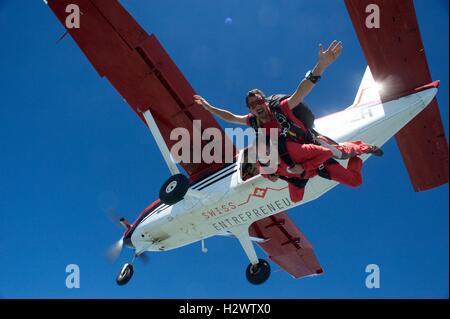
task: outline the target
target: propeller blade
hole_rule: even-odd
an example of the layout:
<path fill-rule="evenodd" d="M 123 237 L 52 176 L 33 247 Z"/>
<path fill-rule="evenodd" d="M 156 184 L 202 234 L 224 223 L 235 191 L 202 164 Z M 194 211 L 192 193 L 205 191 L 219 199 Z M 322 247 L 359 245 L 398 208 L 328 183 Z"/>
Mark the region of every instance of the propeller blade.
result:
<path fill-rule="evenodd" d="M 122 250 L 123 246 L 123 237 L 119 240 L 109 248 L 106 254 L 107 257 L 110 262 L 113 263 L 119 256 Z"/>
<path fill-rule="evenodd" d="M 105 212 L 109 220 L 113 223 L 119 228 L 123 228 L 120 222 L 120 218 L 117 213 L 115 209 L 113 208 L 106 210 Z"/>

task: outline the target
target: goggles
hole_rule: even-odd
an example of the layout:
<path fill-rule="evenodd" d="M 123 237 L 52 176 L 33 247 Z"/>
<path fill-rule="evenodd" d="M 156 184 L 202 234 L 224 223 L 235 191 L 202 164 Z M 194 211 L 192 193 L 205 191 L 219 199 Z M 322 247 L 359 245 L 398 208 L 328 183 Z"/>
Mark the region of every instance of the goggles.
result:
<path fill-rule="evenodd" d="M 249 102 L 249 108 L 252 109 L 253 109 L 260 105 L 264 105 L 266 101 L 264 98 L 257 96 L 256 99 L 255 99 L 251 102 Z"/>

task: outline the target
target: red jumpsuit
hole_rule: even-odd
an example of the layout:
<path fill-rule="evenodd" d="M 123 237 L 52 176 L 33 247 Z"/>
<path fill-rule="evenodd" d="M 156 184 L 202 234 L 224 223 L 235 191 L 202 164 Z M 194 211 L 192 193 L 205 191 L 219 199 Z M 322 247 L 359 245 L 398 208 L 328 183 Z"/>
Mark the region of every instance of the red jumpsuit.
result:
<path fill-rule="evenodd" d="M 321 145 L 327 145 L 331 148 L 335 148 L 342 153 L 340 156 L 333 156 L 336 158 L 348 159 L 354 156 L 365 154 L 370 152 L 370 146 L 361 141 L 348 141 L 343 143 L 337 144 L 333 141 L 330 140 L 325 137 L 319 137 Z M 303 123 L 295 116 L 290 108 L 289 108 L 287 99 L 280 101 L 280 107 L 284 114 L 291 119 L 294 123 L 305 131 L 307 131 Z M 275 118 L 271 115 L 271 121 L 261 124 L 261 128 L 266 128 L 266 133 L 268 136 L 270 132 L 270 128 L 275 128 L 279 129 L 278 123 Z M 250 117 L 254 115 L 248 113 L 246 121 L 246 124 L 250 126 Z M 270 115 L 271 114 L 269 109 L 268 111 Z M 327 150 L 329 148 L 323 147 Z M 291 157 L 292 155 L 291 151 L 290 153 Z"/>
<path fill-rule="evenodd" d="M 324 168 L 328 173 L 331 179 L 335 181 L 351 187 L 357 187 L 361 185 L 362 181 L 362 176 L 361 172 L 362 168 L 362 160 L 356 156 L 349 159 L 347 169 L 338 163 L 324 163 L 333 156 L 330 150 L 323 147 L 311 144 L 303 144 L 287 141 L 287 147 L 290 155 L 293 161 L 297 164 L 301 164 L 304 168 L 306 172 L 302 175 L 302 179 L 308 179 L 318 175 L 318 169 L 321 164 L 324 164 Z M 293 202 L 297 202 L 303 200 L 304 191 L 304 187 L 298 187 L 291 183 L 288 183 L 290 196 Z M 289 173 L 287 170 L 288 166 L 284 161 L 280 161 L 278 168 L 275 174 L 278 175 L 288 177 L 299 177 L 298 174 Z M 264 168 L 261 166 L 260 170 L 263 176 L 267 178 L 269 175 L 264 173 Z"/>
<path fill-rule="evenodd" d="M 369 152 L 369 146 L 361 141 L 347 142 L 337 145 L 324 139 L 326 143 L 334 146 L 343 153 L 342 158 L 350 158 L 346 169 L 338 163 L 324 163 L 328 160 L 333 157 L 333 152 L 328 148 L 313 144 L 304 144 L 287 140 L 286 144 L 289 155 L 294 162 L 303 166 L 305 172 L 302 176 L 303 179 L 311 178 L 317 175 L 319 166 L 323 164 L 331 179 L 337 182 L 353 187 L 358 187 L 362 182 L 362 177 L 361 173 L 362 167 L 362 160 L 355 156 Z M 281 110 L 297 125 L 306 131 L 304 125 L 292 112 L 289 108 L 287 102 L 287 98 L 280 103 Z M 291 183 L 288 183 L 291 200 L 297 202 L 302 200 L 304 193 L 304 187 L 298 187 Z M 287 177 L 299 177 L 299 175 L 290 173 L 287 170 L 288 166 L 284 161 L 280 160 L 279 166 L 275 174 Z M 263 123 L 262 127 L 267 129 L 267 135 L 270 128 L 279 128 L 276 120 L 272 117 L 270 122 Z M 251 113 L 247 117 L 247 124 L 250 125 L 250 119 Z M 268 176 L 261 168 L 261 172 L 264 177 Z"/>

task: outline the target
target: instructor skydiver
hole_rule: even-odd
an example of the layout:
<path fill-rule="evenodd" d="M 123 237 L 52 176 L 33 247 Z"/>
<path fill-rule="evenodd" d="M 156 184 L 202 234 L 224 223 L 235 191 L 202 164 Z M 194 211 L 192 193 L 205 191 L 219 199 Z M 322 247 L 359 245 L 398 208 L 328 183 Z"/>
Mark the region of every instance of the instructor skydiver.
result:
<path fill-rule="evenodd" d="M 314 120 L 314 116 L 307 106 L 303 102 L 304 98 L 309 94 L 316 83 L 320 80 L 321 76 L 327 67 L 333 63 L 339 56 L 342 50 L 342 43 L 334 40 L 325 52 L 323 46 L 319 44 L 319 61 L 313 69 L 307 72 L 305 78 L 301 81 L 296 90 L 291 96 L 277 94 L 267 97 L 260 89 L 254 89 L 248 92 L 246 98 L 246 104 L 250 111 L 250 114 L 244 115 L 236 115 L 226 110 L 215 107 L 210 104 L 202 97 L 198 95 L 194 96 L 195 102 L 220 118 L 228 122 L 238 124 L 245 124 L 251 126 L 256 130 L 259 128 L 265 128 L 268 134 L 270 128 L 281 128 L 289 139 L 300 140 L 304 143 L 310 143 L 320 145 L 330 149 L 333 153 L 333 158 L 345 159 L 366 153 L 370 153 L 379 157 L 384 153 L 377 147 L 372 145 L 368 145 L 360 141 L 346 142 L 339 144 L 326 137 L 320 135 L 312 128 Z M 296 167 L 291 167 L 289 171 L 298 172 L 302 169 Z"/>
<path fill-rule="evenodd" d="M 273 95 L 267 98 L 261 90 L 255 89 L 248 92 L 246 98 L 246 103 L 250 111 L 249 115 L 236 115 L 228 111 L 214 107 L 198 94 L 194 96 L 195 102 L 224 120 L 233 123 L 251 125 L 254 129 L 265 128 L 268 133 L 270 128 L 279 128 L 279 154 L 286 167 L 278 171 L 277 176 L 296 175 L 302 178 L 312 177 L 318 168 L 327 170 L 320 175 L 351 186 L 359 186 L 361 179 L 361 172 L 362 162 L 356 155 L 367 153 L 381 156 L 382 152 L 378 147 L 358 141 L 338 144 L 330 139 L 319 135 L 313 128 L 314 116 L 307 106 L 303 102 L 304 98 L 308 95 L 314 86 L 320 79 L 326 68 L 338 58 L 342 50 L 342 44 L 337 41 L 333 41 L 325 52 L 323 46 L 319 44 L 319 61 L 313 69 L 307 73 L 295 91 L 291 96 L 281 95 Z M 343 168 L 337 161 L 328 161 L 332 157 L 343 159 L 351 158 L 348 169 Z"/>

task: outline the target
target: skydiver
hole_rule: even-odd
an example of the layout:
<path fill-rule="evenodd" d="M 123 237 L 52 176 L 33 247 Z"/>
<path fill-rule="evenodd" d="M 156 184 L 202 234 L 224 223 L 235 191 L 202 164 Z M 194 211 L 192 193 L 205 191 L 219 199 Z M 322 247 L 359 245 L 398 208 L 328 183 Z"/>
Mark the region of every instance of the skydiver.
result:
<path fill-rule="evenodd" d="M 339 144 L 326 137 L 320 135 L 312 128 L 314 120 L 314 116 L 307 106 L 302 102 L 309 93 L 320 78 L 326 68 L 338 58 L 342 50 L 342 43 L 335 40 L 330 45 L 328 49 L 324 51 L 321 43 L 319 46 L 319 61 L 313 69 L 307 73 L 305 77 L 298 86 L 295 92 L 291 96 L 283 95 L 273 95 L 267 98 L 261 90 L 255 89 L 248 92 L 246 98 L 246 104 L 250 111 L 249 115 L 236 115 L 228 111 L 215 107 L 208 103 L 205 99 L 198 95 L 194 96 L 195 102 L 222 119 L 231 123 L 251 125 L 256 130 L 259 128 L 265 128 L 267 133 L 271 128 L 276 128 L 281 127 L 282 133 L 281 137 L 298 142 L 307 143 L 318 144 L 330 149 L 333 153 L 333 157 L 339 159 L 347 159 L 357 155 L 369 153 L 380 157 L 384 153 L 376 146 L 366 144 L 360 141 L 348 142 Z M 293 165 L 292 160 L 287 162 L 293 167 L 288 168 L 290 172 L 302 173 L 302 169 L 299 165 Z M 291 153 L 288 149 L 281 153 L 287 153 L 286 158 Z"/>
<path fill-rule="evenodd" d="M 333 40 L 327 50 L 323 51 L 323 46 L 319 44 L 319 61 L 313 69 L 309 71 L 291 96 L 279 95 L 273 95 L 267 98 L 261 90 L 255 89 L 248 92 L 246 98 L 246 103 L 250 111 L 249 115 L 236 115 L 228 111 L 214 107 L 198 94 L 194 96 L 195 102 L 222 119 L 231 123 L 251 125 L 254 129 L 265 128 L 267 133 L 270 128 L 278 128 L 280 133 L 279 151 L 282 162 L 287 165 L 286 169 L 279 169 L 278 176 L 296 175 L 312 177 L 312 172 L 318 168 L 326 169 L 328 177 L 342 183 L 352 186 L 360 185 L 362 161 L 355 156 L 367 153 L 382 157 L 383 153 L 378 147 L 358 141 L 339 144 L 328 138 L 319 135 L 313 128 L 314 116 L 307 106 L 303 102 L 304 98 L 319 80 L 325 69 L 338 58 L 342 50 L 342 43 Z M 330 161 L 331 157 L 342 159 L 350 158 L 349 168 L 345 169 L 339 163 Z M 316 158 L 324 159 L 321 161 L 312 160 Z"/>

